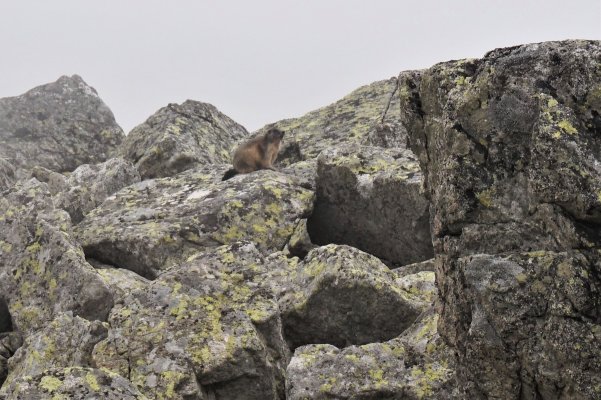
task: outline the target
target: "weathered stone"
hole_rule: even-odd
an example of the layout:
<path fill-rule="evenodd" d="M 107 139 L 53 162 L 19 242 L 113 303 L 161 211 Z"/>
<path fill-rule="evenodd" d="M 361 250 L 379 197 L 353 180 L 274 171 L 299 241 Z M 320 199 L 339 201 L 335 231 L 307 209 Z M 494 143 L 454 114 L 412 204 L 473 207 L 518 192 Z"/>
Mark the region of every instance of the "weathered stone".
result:
<path fill-rule="evenodd" d="M 74 367 L 47 370 L 34 376 L 25 376 L 14 382 L 5 389 L 6 394 L 0 395 L 0 399 L 5 400 L 59 399 L 92 399 L 115 400 L 148 400 L 126 379 L 109 371 L 90 368 Z M 170 393 L 165 393 L 166 397 Z"/>
<path fill-rule="evenodd" d="M 378 257 L 390 265 L 397 266 L 425 260 L 432 258 L 433 254 L 429 223 L 429 204 L 422 191 L 422 177 L 417 161 L 411 152 L 407 150 L 378 148 L 353 145 L 348 144 L 323 150 L 318 159 L 317 197 L 314 211 L 308 222 L 308 230 L 313 242 L 319 244 L 337 243 L 351 245 Z"/>
<path fill-rule="evenodd" d="M 81 221 L 85 215 L 98 206 L 108 197 L 123 188 L 132 184 L 140 181 L 140 176 L 138 172 L 131 163 L 120 158 L 113 158 L 103 163 L 95 165 L 88 164 L 80 166 L 68 177 L 67 181 L 68 189 L 62 191 L 54 201 L 56 206 L 65 210 L 70 214 L 72 222 L 75 224 Z"/>
<path fill-rule="evenodd" d="M 220 171 L 192 170 L 173 177 L 145 181 L 128 187 L 108 198 L 102 205 L 91 212 L 75 229 L 87 255 L 108 264 L 128 269 L 148 278 L 152 278 L 160 271 L 179 263 L 198 251 L 242 240 L 252 240 L 262 252 L 270 252 L 283 249 L 293 232 L 298 220 L 308 217 L 312 209 L 314 193 L 299 186 L 295 178 L 272 171 L 260 171 L 235 177 L 225 182 L 221 181 Z"/>
<path fill-rule="evenodd" d="M 69 311 L 84 318 L 92 320 L 105 320 L 112 305 L 112 295 L 95 270 L 86 262 L 81 248 L 70 235 L 70 223 L 68 213 L 53 208 L 51 196 L 46 185 L 32 179 L 15 185 L 12 191 L 0 198 L 0 296 L 7 305 L 12 318 L 12 328 L 26 334 L 33 332 L 43 327 L 59 313 Z"/>
<path fill-rule="evenodd" d="M 308 113 L 302 117 L 283 120 L 267 125 L 256 133 L 261 133 L 273 125 L 286 132 L 286 136 L 281 148 L 277 163 L 285 166 L 304 160 L 315 159 L 323 149 L 349 143 L 381 145 L 388 147 L 394 147 L 405 143 L 405 132 L 398 120 L 398 96 L 393 96 L 389 109 L 382 122 L 382 116 L 385 111 L 397 84 L 396 77 L 364 86 L 354 91 L 340 100 L 330 105 Z M 379 131 L 384 125 L 388 127 L 389 132 L 384 135 Z"/>
<path fill-rule="evenodd" d="M 37 375 L 49 369 L 72 367 L 76 366 L 87 367 L 91 366 L 91 356 L 94 345 L 107 337 L 107 327 L 98 321 L 91 322 L 79 317 L 73 317 L 71 313 L 58 314 L 56 319 L 34 334 L 27 337 L 24 343 L 9 361 L 9 367 L 10 373 L 3 387 L 8 389 L 13 381 L 17 381 L 27 376 Z"/>
<path fill-rule="evenodd" d="M 414 274 L 421 272 L 434 272 L 436 269 L 435 259 L 430 259 L 428 260 L 403 266 L 394 269 L 393 272 L 399 277 L 407 275 Z"/>
<path fill-rule="evenodd" d="M 288 367 L 286 384 L 287 398 L 291 400 L 318 399 L 390 399 L 452 399 L 454 387 L 452 362 L 449 351 L 436 331 L 438 317 L 431 309 L 401 336 L 383 343 L 372 343 L 361 346 L 351 346 L 341 350 L 333 346 L 321 344 L 303 346 L 297 349 Z"/>
<path fill-rule="evenodd" d="M 458 354 L 458 386 L 464 388 L 463 397 L 475 399 L 495 398 L 520 399 L 599 398 L 601 382 L 598 350 L 601 346 L 601 305 L 600 301 L 601 229 L 601 99 L 601 44 L 597 41 L 565 41 L 525 45 L 492 51 L 479 60 L 465 60 L 442 63 L 424 71 L 403 73 L 400 78 L 401 119 L 408 131 L 411 147 L 420 160 L 431 205 L 433 241 L 437 255 L 437 274 L 441 300 L 440 332 Z"/>
<path fill-rule="evenodd" d="M 15 353 L 22 345 L 22 337 L 20 333 L 16 332 L 4 332 L 0 334 L 0 389 L 5 382 L 9 372 L 9 368 L 8 363 L 11 358 Z"/>
<path fill-rule="evenodd" d="M 6 159 L 0 156 L 0 192 L 1 192 L 11 187 L 14 183 L 16 179 L 15 176 L 15 172 L 14 168 L 10 162 Z"/>
<path fill-rule="evenodd" d="M 80 164 L 102 162 L 110 157 L 121 143 L 124 137 L 122 129 L 118 126 L 111 111 L 102 101 L 95 90 L 89 86 L 77 75 L 60 77 L 56 82 L 37 87 L 20 96 L 4 98 L 0 98 L 0 158 L 7 160 L 15 167 L 17 177 L 25 178 L 29 169 L 35 166 L 41 166 L 57 172 L 73 171 Z"/>
<path fill-rule="evenodd" d="M 291 255 L 303 258 L 307 255 L 308 252 L 317 246 L 312 243 L 309 234 L 307 230 L 307 220 L 302 218 L 298 223 L 294 230 L 292 235 L 287 245 L 287 249 Z"/>
<path fill-rule="evenodd" d="M 189 100 L 180 105 L 172 104 L 162 108 L 150 117 L 142 124 L 136 127 L 127 135 L 122 148 L 121 155 L 135 164 L 143 179 L 172 176 L 178 173 L 195 167 L 199 165 L 225 163 L 229 163 L 231 159 L 231 153 L 236 142 L 248 136 L 246 129 L 229 118 L 210 104 Z"/>
<path fill-rule="evenodd" d="M 376 258 L 359 250 L 347 246 L 329 245 L 312 250 L 291 277 L 292 290 L 280 299 L 286 339 L 292 348 L 311 343 L 327 343 L 342 347 L 351 344 L 362 344 L 390 339 L 402 333 L 430 303 L 396 285 L 394 274 Z"/>
<path fill-rule="evenodd" d="M 67 182 L 67 177 L 62 174 L 48 169 L 40 166 L 34 166 L 30 171 L 30 177 L 38 180 L 38 181 L 46 183 L 49 191 L 53 196 L 58 194 L 69 189 L 69 185 Z"/>
<path fill-rule="evenodd" d="M 170 392 L 173 399 L 197 398 L 202 399 L 273 399 L 284 398 L 284 371 L 289 359 L 289 352 L 282 336 L 282 328 L 277 303 L 263 284 L 265 269 L 261 254 L 254 245 L 247 243 L 223 247 L 198 254 L 187 263 L 164 273 L 144 289 L 134 292 L 111 312 L 109 338 L 95 347 L 94 358 L 97 365 L 127 376 L 144 393 L 152 399 Z"/>

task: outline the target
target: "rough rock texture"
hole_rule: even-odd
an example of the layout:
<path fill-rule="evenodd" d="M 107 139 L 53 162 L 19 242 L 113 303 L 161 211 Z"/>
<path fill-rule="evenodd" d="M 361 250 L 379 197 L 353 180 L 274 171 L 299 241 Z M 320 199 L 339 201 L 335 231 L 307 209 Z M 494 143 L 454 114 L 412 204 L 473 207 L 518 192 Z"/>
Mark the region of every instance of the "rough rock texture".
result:
<path fill-rule="evenodd" d="M 95 344 L 106 338 L 108 328 L 98 321 L 91 322 L 79 317 L 73 317 L 71 313 L 58 314 L 56 319 L 39 331 L 28 337 L 9 362 L 10 373 L 3 388 L 8 388 L 13 381 L 42 373 L 46 370 L 56 368 L 63 368 L 75 366 L 81 366 L 86 367 L 91 366 L 91 357 L 93 348 Z"/>
<path fill-rule="evenodd" d="M 289 352 L 283 338 L 278 306 L 270 291 L 262 286 L 264 269 L 261 255 L 254 245 L 248 243 L 223 247 L 197 255 L 187 263 L 163 274 L 146 288 L 134 292 L 111 311 L 109 338 L 96 346 L 93 356 L 97 366 L 107 368 L 129 378 L 149 398 L 159 398 L 166 393 L 172 393 L 171 399 L 271 399 L 284 398 L 284 371 L 289 359 Z"/>
<path fill-rule="evenodd" d="M 129 381 L 118 375 L 105 370 L 77 367 L 69 367 L 47 370 L 34 376 L 26 376 L 12 383 L 6 390 L 5 394 L 0 394 L 0 400 L 66 399 L 140 400 L 147 400 Z M 164 398 L 168 398 L 166 393 Z"/>
<path fill-rule="evenodd" d="M 142 124 L 134 128 L 127 136 L 121 150 L 121 155 L 135 164 L 143 179 L 172 176 L 199 165 L 225 163 L 230 163 L 234 143 L 248 136 L 246 129 L 229 118 L 212 105 L 191 100 L 187 100 L 180 105 L 172 104 L 162 108 L 150 117 Z"/>
<path fill-rule="evenodd" d="M 123 141 L 123 131 L 117 124 L 111 111 L 102 101 L 95 90 L 84 82 L 80 76 L 60 77 L 56 82 L 37 87 L 20 96 L 4 98 L 0 98 L 0 158 L 7 160 L 15 167 L 17 177 L 25 177 L 29 169 L 37 165 L 59 172 L 72 171 L 81 164 L 101 162 L 109 158 Z"/>
<path fill-rule="evenodd" d="M 437 333 L 437 316 L 431 309 L 411 326 L 403 335 L 383 343 L 372 343 L 361 346 L 352 346 L 340 349 L 330 345 L 319 344 L 303 346 L 297 349 L 287 369 L 286 391 L 288 400 L 321 399 L 359 399 L 363 400 L 390 399 L 451 399 L 454 385 L 451 353 Z M 434 277 L 429 278 L 432 282 Z"/>
<path fill-rule="evenodd" d="M 11 192 L 0 198 L 0 298 L 7 304 L 12 320 L 12 328 L 25 334 L 31 333 L 43 327 L 59 313 L 68 311 L 87 319 L 105 320 L 113 302 L 111 293 L 98 274 L 86 261 L 82 250 L 69 233 L 71 229 L 68 213 L 55 209 L 46 184 L 31 179 L 15 186 Z"/>
<path fill-rule="evenodd" d="M 5 158 L 0 157 L 0 192 L 9 188 L 14 184 L 15 180 L 15 173 L 14 168 L 8 159 L 3 159 Z"/>
<path fill-rule="evenodd" d="M 422 176 L 416 159 L 410 151 L 395 149 L 386 150 L 374 147 L 367 147 L 348 144 L 324 150 L 318 158 L 316 203 L 314 212 L 308 221 L 308 230 L 313 242 L 319 244 L 335 243 L 351 245 L 376 256 L 393 265 L 403 265 L 432 258 L 433 254 L 429 222 L 429 204 L 422 190 Z"/>
<path fill-rule="evenodd" d="M 420 313 L 428 306 L 429 302 L 398 286 L 395 281 L 395 275 L 375 257 L 348 246 L 328 245 L 311 251 L 292 276 L 292 289 L 280 302 L 286 338 L 292 348 L 311 343 L 329 343 L 340 347 L 352 344 L 362 344 L 390 339 L 396 336 L 413 323 Z"/>
<path fill-rule="evenodd" d="M 69 185 L 67 182 L 67 176 L 63 174 L 56 172 L 40 166 L 34 166 L 30 171 L 30 178 L 34 178 L 41 182 L 46 183 L 49 192 L 54 196 L 60 193 L 69 189 Z"/>
<path fill-rule="evenodd" d="M 299 186 L 294 178 L 272 171 L 260 171 L 235 177 L 225 182 L 221 181 L 220 171 L 193 170 L 171 177 L 144 181 L 126 188 L 110 197 L 99 207 L 91 212 L 76 228 L 86 255 L 108 264 L 131 270 L 143 276 L 152 278 L 160 271 L 178 263 L 200 250 L 243 240 L 254 241 L 263 252 L 282 250 L 288 241 L 298 221 L 312 212 L 314 193 Z"/>
<path fill-rule="evenodd" d="M 0 334 L 0 389 L 5 381 L 7 377 L 9 372 L 8 363 L 11 358 L 20 347 L 22 344 L 22 336 L 17 332 L 4 332 Z"/>
<path fill-rule="evenodd" d="M 479 60 L 463 60 L 438 64 L 426 71 L 402 73 L 400 92 L 402 120 L 410 134 L 411 147 L 420 159 L 431 204 L 433 241 L 438 258 L 437 273 L 441 302 L 440 332 L 458 354 L 458 385 L 465 389 L 464 398 L 542 399 L 599 398 L 601 394 L 601 120 L 601 44 L 597 41 L 567 41 L 526 45 L 492 51 Z"/>
<path fill-rule="evenodd" d="M 406 134 L 398 119 L 398 111 L 399 103 L 398 96 L 391 96 L 395 90 L 397 83 L 396 77 L 361 87 L 333 104 L 308 113 L 301 117 L 279 121 L 274 124 L 286 133 L 277 163 L 286 166 L 299 161 L 312 159 L 317 157 L 321 151 L 329 147 L 350 143 L 359 144 L 367 144 L 386 147 L 404 147 Z M 386 110 L 390 100 L 390 106 L 382 122 L 382 116 Z M 269 124 L 257 132 L 261 133 L 273 124 Z"/>
<path fill-rule="evenodd" d="M 70 214 L 72 222 L 75 224 L 81 221 L 85 215 L 98 206 L 108 197 L 123 188 L 132 184 L 140 181 L 140 176 L 138 172 L 131 163 L 120 158 L 113 158 L 103 163 L 95 165 L 88 164 L 80 166 L 69 176 L 66 182 L 69 188 L 58 195 L 54 202 L 56 206 L 65 210 Z"/>

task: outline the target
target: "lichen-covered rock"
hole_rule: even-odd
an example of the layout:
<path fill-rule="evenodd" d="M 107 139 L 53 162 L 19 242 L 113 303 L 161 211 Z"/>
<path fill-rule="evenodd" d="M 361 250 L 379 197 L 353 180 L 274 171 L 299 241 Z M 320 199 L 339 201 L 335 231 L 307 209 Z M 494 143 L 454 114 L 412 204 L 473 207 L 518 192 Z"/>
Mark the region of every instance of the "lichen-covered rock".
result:
<path fill-rule="evenodd" d="M 437 323 L 438 317 L 431 309 L 401 336 L 382 343 L 373 343 L 339 349 L 335 346 L 322 344 L 301 346 L 297 349 L 287 369 L 286 391 L 288 400 L 321 399 L 359 399 L 363 400 L 390 399 L 453 399 L 454 384 L 452 363 L 450 352 L 437 333 Z"/>
<path fill-rule="evenodd" d="M 401 267 L 396 268 L 392 271 L 400 277 L 407 275 L 414 274 L 421 272 L 435 272 L 436 269 L 435 258 L 416 263 L 405 265 Z"/>
<path fill-rule="evenodd" d="M 131 270 L 150 279 L 160 271 L 179 263 L 198 251 L 242 240 L 253 241 L 261 251 L 270 252 L 283 249 L 293 232 L 298 220 L 307 217 L 312 210 L 314 193 L 298 185 L 295 178 L 272 171 L 260 171 L 235 177 L 225 182 L 214 172 L 209 173 L 205 170 L 191 170 L 173 177 L 144 181 L 126 188 L 109 197 L 102 205 L 91 212 L 76 228 L 86 255 L 108 264 Z"/>
<path fill-rule="evenodd" d="M 600 355 L 601 341 L 601 280 L 599 276 L 601 261 L 601 111 L 601 43 L 577 40 L 526 45 L 492 51 L 480 59 L 441 63 L 427 70 L 402 74 L 400 80 L 402 120 L 410 134 L 411 147 L 420 160 L 431 205 L 433 242 L 437 256 L 437 274 L 441 300 L 440 332 L 458 354 L 458 385 L 465 389 L 464 398 L 544 399 L 575 398 L 592 399 L 601 397 Z"/>
<path fill-rule="evenodd" d="M 234 144 L 249 135 L 246 129 L 232 120 L 210 104 L 188 100 L 180 105 L 172 104 L 162 108 L 140 125 L 136 127 L 127 135 L 121 151 L 121 155 L 135 164 L 143 179 L 172 176 L 199 165 L 225 163 L 229 163 Z"/>
<path fill-rule="evenodd" d="M 5 394 L 0 394 L 0 400 L 65 399 L 92 399 L 115 400 L 149 400 L 144 396 L 126 379 L 109 371 L 91 368 L 72 367 L 47 370 L 34 376 L 24 376 L 14 382 L 5 389 Z"/>
<path fill-rule="evenodd" d="M 30 178 L 34 178 L 41 182 L 46 183 L 49 191 L 53 196 L 58 194 L 69 189 L 69 185 L 67 182 L 67 177 L 63 174 L 56 172 L 40 166 L 34 166 L 30 171 Z"/>
<path fill-rule="evenodd" d="M 284 371 L 289 359 L 289 351 L 282 336 L 282 329 L 278 306 L 271 293 L 262 283 L 265 270 L 261 253 L 250 243 L 223 247 L 198 254 L 185 264 L 164 273 L 145 288 L 135 292 L 111 311 L 109 338 L 97 345 L 94 351 L 96 366 L 107 368 L 127 377 L 149 398 L 166 397 L 176 399 L 198 398 L 203 399 L 283 399 L 284 389 Z"/>
<path fill-rule="evenodd" d="M 0 192 L 4 191 L 12 186 L 16 180 L 14 167 L 12 165 L 8 160 L 0 156 Z"/>
<path fill-rule="evenodd" d="M 86 367 L 91 366 L 91 357 L 93 348 L 95 344 L 106 338 L 108 328 L 99 321 L 91 322 L 79 317 L 73 317 L 71 313 L 63 313 L 42 329 L 26 338 L 24 343 L 8 362 L 10 373 L 3 387 L 8 388 L 12 382 L 21 379 L 26 376 L 38 375 L 48 369 L 78 366 Z"/>
<path fill-rule="evenodd" d="M 352 344 L 362 344 L 390 339 L 402 333 L 430 303 L 396 285 L 394 274 L 376 258 L 359 250 L 347 246 L 329 245 L 312 250 L 290 278 L 292 290 L 280 299 L 286 339 L 292 348 L 311 343 L 328 343 L 340 347 Z"/>
<path fill-rule="evenodd" d="M 406 132 L 398 120 L 398 111 L 399 103 L 398 96 L 391 96 L 395 90 L 397 83 L 396 77 L 361 87 L 333 104 L 308 113 L 301 117 L 277 121 L 275 125 L 286 132 L 285 136 L 277 163 L 286 166 L 299 161 L 312 159 L 317 157 L 321 151 L 327 148 L 349 143 L 358 144 L 384 145 L 386 147 L 396 147 L 405 143 Z M 390 106 L 382 124 L 382 116 L 385 112 L 391 99 Z M 258 131 L 260 133 L 274 124 L 270 124 Z M 382 134 L 381 129 L 388 129 L 387 134 Z"/>
<path fill-rule="evenodd" d="M 54 202 L 57 207 L 65 210 L 70 214 L 72 222 L 75 224 L 81 221 L 85 215 L 98 206 L 108 197 L 124 187 L 140 181 L 140 175 L 133 165 L 129 162 L 121 158 L 113 158 L 103 163 L 94 165 L 90 164 L 79 166 L 76 170 L 71 173 L 66 181 L 69 188 L 60 192 Z"/>
<path fill-rule="evenodd" d="M 286 249 L 291 255 L 302 258 L 306 256 L 308 252 L 318 246 L 312 243 L 307 228 L 307 219 L 303 219 L 298 222 L 288 243 Z"/>
<path fill-rule="evenodd" d="M 2 332 L 0 335 L 0 389 L 5 381 L 8 375 L 9 371 L 8 363 L 11 358 L 15 353 L 22 345 L 22 337 L 20 333 L 16 332 Z"/>
<path fill-rule="evenodd" d="M 57 172 L 73 171 L 78 165 L 101 162 L 109 158 L 121 143 L 124 137 L 122 129 L 118 126 L 111 111 L 102 101 L 95 90 L 84 82 L 79 76 L 75 75 L 69 77 L 63 76 L 55 82 L 37 87 L 20 96 L 4 98 L 0 98 L 0 158 L 7 160 L 15 167 L 17 177 L 25 178 L 29 169 L 38 165 Z"/>
<path fill-rule="evenodd" d="M 7 305 L 11 315 L 13 329 L 27 334 L 42 328 L 59 313 L 69 311 L 84 318 L 92 320 L 105 320 L 113 303 L 110 291 L 93 268 L 86 262 L 82 249 L 72 237 L 70 233 L 70 221 L 67 212 L 53 208 L 51 196 L 46 185 L 33 179 L 15 185 L 11 192 L 0 198 L 0 296 Z"/>
<path fill-rule="evenodd" d="M 410 151 L 397 149 L 385 149 L 347 144 L 324 150 L 318 158 L 316 203 L 314 211 L 308 222 L 308 230 L 313 242 L 319 244 L 337 243 L 353 246 L 378 257 L 391 265 L 403 265 L 432 258 L 433 254 L 429 223 L 429 204 L 422 190 L 422 175 L 417 161 Z"/>

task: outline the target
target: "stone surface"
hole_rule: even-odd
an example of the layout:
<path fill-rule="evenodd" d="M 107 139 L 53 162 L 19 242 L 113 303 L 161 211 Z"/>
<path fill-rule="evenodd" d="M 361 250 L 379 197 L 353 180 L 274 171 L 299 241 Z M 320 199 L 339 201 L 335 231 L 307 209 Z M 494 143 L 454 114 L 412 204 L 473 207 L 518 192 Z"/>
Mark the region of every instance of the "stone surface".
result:
<path fill-rule="evenodd" d="M 12 383 L 6 390 L 5 394 L 0 394 L 0 399 L 7 400 L 60 399 L 95 399 L 118 400 L 147 400 L 128 380 L 116 374 L 103 370 L 78 367 L 69 367 L 47 370 L 34 376 L 26 376 Z M 166 392 L 163 398 L 168 398 L 169 392 Z"/>
<path fill-rule="evenodd" d="M 401 119 L 410 134 L 411 147 L 420 160 L 431 205 L 433 242 L 437 256 L 437 272 L 441 301 L 440 332 L 458 354 L 458 385 L 466 391 L 461 396 L 474 399 L 497 398 L 511 399 L 528 398 L 599 398 L 601 387 L 598 362 L 601 345 L 600 267 L 601 263 L 601 101 L 601 44 L 597 41 L 565 41 L 534 44 L 495 50 L 476 60 L 462 60 L 438 64 L 428 70 L 403 73 L 400 78 Z"/>
<path fill-rule="evenodd" d="M 372 343 L 360 346 L 352 346 L 342 349 L 329 345 L 320 344 L 303 346 L 297 349 L 288 367 L 286 384 L 287 398 L 291 400 L 318 399 L 360 399 L 364 400 L 389 399 L 453 399 L 453 366 L 450 352 L 436 332 L 438 316 L 431 309 L 410 327 L 404 335 L 382 343 Z"/>
<path fill-rule="evenodd" d="M 32 376 L 43 373 L 45 370 L 78 366 L 85 367 L 91 366 L 91 360 L 92 350 L 95 344 L 107 337 L 107 327 L 98 321 L 91 322 L 79 317 L 74 317 L 69 313 L 60 314 L 44 328 L 32 335 L 28 336 L 24 343 L 8 362 L 10 373 L 3 387 L 8 389 L 12 382 L 20 380 L 27 376 Z"/>
<path fill-rule="evenodd" d="M 13 329 L 28 334 L 43 327 L 59 313 L 69 311 L 84 318 L 91 319 L 105 320 L 113 302 L 111 293 L 98 274 L 86 261 L 82 250 L 70 233 L 71 228 L 68 214 L 61 210 L 55 209 L 47 185 L 32 178 L 15 186 L 11 192 L 0 198 L 0 293 L 11 315 Z"/>
<path fill-rule="evenodd" d="M 173 177 L 145 181 L 128 187 L 108 198 L 102 205 L 91 212 L 75 229 L 87 256 L 112 265 L 128 269 L 149 278 L 156 276 L 158 272 L 179 263 L 200 250 L 243 240 L 253 241 L 264 252 L 283 250 L 299 220 L 307 217 L 312 211 L 314 193 L 298 185 L 295 178 L 272 171 L 260 171 L 235 177 L 225 182 L 221 181 L 222 171 L 208 168 L 188 171 Z"/>
<path fill-rule="evenodd" d="M 433 254 L 429 222 L 429 204 L 422 190 L 422 176 L 416 159 L 410 151 L 397 149 L 385 149 L 347 144 L 324 150 L 318 158 L 316 202 L 314 211 L 308 222 L 308 230 L 313 242 L 319 244 L 337 243 L 351 245 L 378 257 L 390 265 L 397 266 L 425 260 L 432 258 Z"/>
<path fill-rule="evenodd" d="M 189 100 L 181 104 L 171 104 L 162 108 L 140 125 L 136 127 L 127 135 L 121 150 L 121 155 L 135 164 L 143 179 L 172 176 L 199 165 L 225 163 L 231 163 L 231 153 L 236 142 L 248 136 L 246 129 L 229 118 L 210 104 Z"/>
<path fill-rule="evenodd" d="M 406 134 L 398 119 L 398 111 L 399 103 L 398 96 L 393 96 L 390 106 L 382 124 L 382 117 L 397 84 L 396 77 L 388 80 L 380 81 L 361 87 L 333 104 L 308 113 L 301 117 L 283 120 L 276 122 L 275 126 L 285 131 L 286 135 L 278 157 L 277 164 L 285 166 L 301 161 L 313 159 L 317 157 L 321 151 L 327 148 L 349 143 L 358 144 L 384 145 L 388 147 L 404 146 Z M 258 131 L 262 132 L 274 124 L 270 124 Z M 387 133 L 383 135 L 382 129 L 388 129 Z"/>
<path fill-rule="evenodd" d="M 289 359 L 289 352 L 283 338 L 278 306 L 271 293 L 262 285 L 264 272 L 261 254 L 252 243 L 224 246 L 198 255 L 185 264 L 163 274 L 146 288 L 134 292 L 111 311 L 109 338 L 95 347 L 94 358 L 97 365 L 126 376 L 149 398 L 160 398 L 161 394 L 171 392 L 174 399 L 273 399 L 284 398 L 284 371 Z"/>
<path fill-rule="evenodd" d="M 280 299 L 286 339 L 292 348 L 311 343 L 328 343 L 340 347 L 352 344 L 362 344 L 390 339 L 402 333 L 430 303 L 397 285 L 395 281 L 395 275 L 375 257 L 348 246 L 329 245 L 312 250 L 291 276 L 291 290 Z"/>
<path fill-rule="evenodd" d="M 9 369 L 8 363 L 11 358 L 20 347 L 22 344 L 22 336 L 17 332 L 4 332 L 0 334 L 0 389 L 8 377 Z"/>
<path fill-rule="evenodd" d="M 20 96 L 0 98 L 0 157 L 10 162 L 15 168 L 17 177 L 26 178 L 28 170 L 35 166 L 41 166 L 57 172 L 72 171 L 81 164 L 102 162 L 110 157 L 121 143 L 124 137 L 122 130 L 117 124 L 111 111 L 99 97 L 95 89 L 86 84 L 78 75 L 60 77 L 56 82 L 37 87 Z"/>
<path fill-rule="evenodd" d="M 14 184 L 15 180 L 15 172 L 14 168 L 8 159 L 3 159 L 5 158 L 0 157 L 0 192 L 9 188 Z"/>
<path fill-rule="evenodd" d="M 68 189 L 62 191 L 54 201 L 56 206 L 65 210 L 70 214 L 72 222 L 75 224 L 79 223 L 85 215 L 98 206 L 108 197 L 123 188 L 132 184 L 140 181 L 140 176 L 138 172 L 131 163 L 120 158 L 113 158 L 103 163 L 94 165 L 90 164 L 81 165 L 67 178 L 66 182 Z"/>

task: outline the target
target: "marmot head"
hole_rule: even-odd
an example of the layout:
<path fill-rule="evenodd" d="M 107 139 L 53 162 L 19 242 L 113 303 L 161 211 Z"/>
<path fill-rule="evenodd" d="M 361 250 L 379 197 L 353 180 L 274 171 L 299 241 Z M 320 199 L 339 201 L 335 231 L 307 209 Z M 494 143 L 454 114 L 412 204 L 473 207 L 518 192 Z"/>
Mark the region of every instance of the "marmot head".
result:
<path fill-rule="evenodd" d="M 276 128 L 270 128 L 267 132 L 265 136 L 268 141 L 271 142 L 280 141 L 283 137 L 285 132 Z"/>

